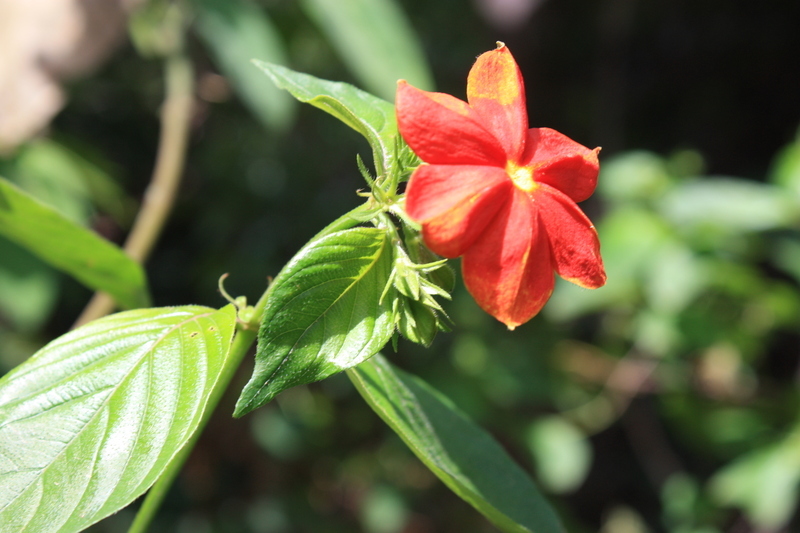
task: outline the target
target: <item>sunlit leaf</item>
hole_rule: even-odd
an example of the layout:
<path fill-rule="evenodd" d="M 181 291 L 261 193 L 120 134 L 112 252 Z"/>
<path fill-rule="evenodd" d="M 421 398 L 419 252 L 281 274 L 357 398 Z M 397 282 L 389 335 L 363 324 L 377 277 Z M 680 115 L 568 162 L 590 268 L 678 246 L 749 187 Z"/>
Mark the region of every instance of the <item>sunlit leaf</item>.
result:
<path fill-rule="evenodd" d="M 377 413 L 403 440 L 418 457 L 452 490 L 505 532 L 555 533 L 564 532 L 555 513 L 528 476 L 486 432 L 466 418 L 451 402 L 423 381 L 392 366 L 382 356 L 378 355 L 347 373 L 365 399 Z"/>
<path fill-rule="evenodd" d="M 121 249 L 92 232 L 70 221 L 48 206 L 41 203 L 4 179 L 0 178 L 0 234 L 26 248 L 46 262 L 70 275 L 90 288 L 107 292 L 123 307 L 130 308 L 148 306 L 149 300 L 144 271 L 140 265 L 126 255 Z"/>
<path fill-rule="evenodd" d="M 394 147 L 398 137 L 394 106 L 388 102 L 346 83 L 323 80 L 306 74 L 299 73 L 281 66 L 261 61 L 254 61 L 272 80 L 276 86 L 286 90 L 301 102 L 308 103 L 329 113 L 363 135 L 372 147 L 377 173 L 381 174 L 391 166 Z"/>
<path fill-rule="evenodd" d="M 287 126 L 293 117 L 294 103 L 286 94 L 278 90 L 253 67 L 251 60 L 258 59 L 278 63 L 285 63 L 285 53 L 281 36 L 264 11 L 249 0 L 192 0 L 197 15 L 196 26 L 198 33 L 210 48 L 222 73 L 228 78 L 246 105 L 270 128 L 282 128 Z"/>
<path fill-rule="evenodd" d="M 382 98 L 393 100 L 398 79 L 404 79 L 416 87 L 426 90 L 433 90 L 432 78 L 420 46 L 412 28 L 397 2 L 393 0 L 305 0 L 300 3 L 331 41 L 346 63 L 359 78 L 366 88 Z"/>
<path fill-rule="evenodd" d="M 363 362 L 381 349 L 391 337 L 393 330 L 391 294 L 380 299 L 391 274 L 392 262 L 391 244 L 385 231 L 377 228 L 354 228 L 330 234 L 310 242 L 287 264 L 273 282 L 259 333 L 255 370 L 237 402 L 235 416 L 240 416 L 267 403 L 281 391 L 293 386 L 317 381 Z"/>
<path fill-rule="evenodd" d="M 127 311 L 92 322 L 56 339 L 0 380 L 0 531 L 20 533 L 76 532 L 124 507 L 148 489 L 197 428 L 229 352 L 235 326 L 235 312 L 232 306 L 217 310 L 196 306 Z"/>

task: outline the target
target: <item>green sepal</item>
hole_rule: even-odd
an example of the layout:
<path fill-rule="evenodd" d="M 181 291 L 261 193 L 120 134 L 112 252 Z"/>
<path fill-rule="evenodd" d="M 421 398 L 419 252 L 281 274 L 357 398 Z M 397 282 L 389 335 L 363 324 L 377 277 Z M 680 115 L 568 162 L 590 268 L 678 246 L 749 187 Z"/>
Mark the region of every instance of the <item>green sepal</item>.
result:
<path fill-rule="evenodd" d="M 440 258 L 432 262 L 424 264 L 415 263 L 410 256 L 404 243 L 398 239 L 394 241 L 395 248 L 393 269 L 390 279 L 391 285 L 396 291 L 396 299 L 393 304 L 395 323 L 400 333 L 413 342 L 426 346 L 430 346 L 438 330 L 450 330 L 442 321 L 450 319 L 435 297 L 451 298 L 449 292 L 430 280 L 441 269 L 447 269 L 446 260 Z M 415 251 L 416 258 L 422 257 L 421 251 Z M 427 252 L 428 257 L 435 258 L 432 253 Z M 388 283 L 385 293 L 389 287 Z"/>
<path fill-rule="evenodd" d="M 399 305 L 397 326 L 400 333 L 409 340 L 413 342 L 427 347 L 431 345 L 439 329 L 439 320 L 435 311 L 428 306 L 418 301 L 405 298 L 398 298 Z"/>

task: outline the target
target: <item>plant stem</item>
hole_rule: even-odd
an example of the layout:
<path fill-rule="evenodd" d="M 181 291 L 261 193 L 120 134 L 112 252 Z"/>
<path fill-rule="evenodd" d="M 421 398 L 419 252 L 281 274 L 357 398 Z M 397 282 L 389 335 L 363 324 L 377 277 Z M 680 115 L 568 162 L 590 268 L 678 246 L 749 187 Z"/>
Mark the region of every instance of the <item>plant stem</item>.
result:
<path fill-rule="evenodd" d="M 193 103 L 194 75 L 191 62 L 182 52 L 178 51 L 168 55 L 165 61 L 165 97 L 161 118 L 161 134 L 152 178 L 144 196 L 143 203 L 124 246 L 125 253 L 140 263 L 145 262 L 161 232 L 174 203 L 183 171 L 187 148 Z M 115 308 L 115 302 L 108 294 L 97 292 L 75 323 L 75 327 L 110 313 Z"/>
<path fill-rule="evenodd" d="M 336 219 L 320 231 L 309 240 L 307 244 L 312 242 L 337 231 L 348 229 L 362 222 L 371 217 L 370 212 L 374 210 L 369 201 L 360 205 Z M 367 219 L 363 217 L 370 215 Z"/>

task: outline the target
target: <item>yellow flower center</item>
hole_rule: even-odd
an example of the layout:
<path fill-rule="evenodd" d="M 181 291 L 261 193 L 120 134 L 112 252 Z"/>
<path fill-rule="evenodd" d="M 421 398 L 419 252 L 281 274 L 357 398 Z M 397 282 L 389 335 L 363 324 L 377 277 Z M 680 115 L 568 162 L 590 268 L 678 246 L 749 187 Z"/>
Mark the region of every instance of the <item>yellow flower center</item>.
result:
<path fill-rule="evenodd" d="M 537 185 L 533 179 L 533 168 L 531 167 L 519 166 L 510 160 L 506 167 L 506 171 L 514 184 L 517 187 L 524 191 L 529 192 L 535 189 Z"/>

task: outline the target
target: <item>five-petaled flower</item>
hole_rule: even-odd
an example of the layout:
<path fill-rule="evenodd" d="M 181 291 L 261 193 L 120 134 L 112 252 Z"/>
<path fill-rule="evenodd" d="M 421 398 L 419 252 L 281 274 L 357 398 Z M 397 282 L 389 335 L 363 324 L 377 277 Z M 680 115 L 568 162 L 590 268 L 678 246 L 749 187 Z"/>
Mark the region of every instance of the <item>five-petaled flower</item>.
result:
<path fill-rule="evenodd" d="M 422 91 L 401 80 L 398 85 L 396 105 L 400 133 L 424 163 L 415 170 L 407 186 L 406 213 L 422 225 L 422 234 L 427 247 L 447 259 L 462 256 L 462 271 L 466 286 L 480 306 L 511 329 L 529 320 L 541 310 L 554 289 L 554 273 L 585 288 L 599 288 L 606 279 L 595 228 L 575 203 L 587 199 L 595 189 L 599 169 L 598 148 L 591 150 L 549 128 L 529 128 L 522 75 L 509 50 L 501 42 L 496 49 L 480 55 L 469 74 L 467 85 L 468 103 L 446 94 Z"/>

